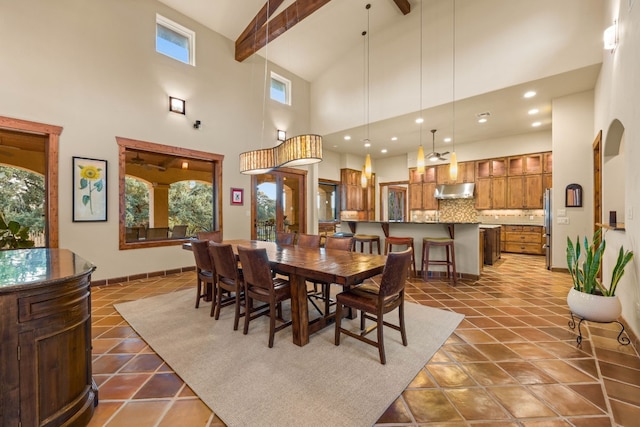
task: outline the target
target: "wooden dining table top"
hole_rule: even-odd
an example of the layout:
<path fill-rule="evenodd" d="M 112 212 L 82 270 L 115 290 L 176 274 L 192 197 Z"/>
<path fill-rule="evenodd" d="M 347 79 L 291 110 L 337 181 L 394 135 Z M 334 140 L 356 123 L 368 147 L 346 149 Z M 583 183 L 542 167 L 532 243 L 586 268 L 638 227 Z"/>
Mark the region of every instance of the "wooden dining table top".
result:
<path fill-rule="evenodd" d="M 386 256 L 380 255 L 374 255 L 333 249 L 300 247 L 293 245 L 279 245 L 274 242 L 270 242 L 250 240 L 228 240 L 223 242 L 231 245 L 237 253 L 237 246 L 266 249 L 267 256 L 273 268 L 287 274 L 300 276 L 311 280 L 348 286 L 357 284 L 368 278 L 381 273 L 386 261 Z"/>

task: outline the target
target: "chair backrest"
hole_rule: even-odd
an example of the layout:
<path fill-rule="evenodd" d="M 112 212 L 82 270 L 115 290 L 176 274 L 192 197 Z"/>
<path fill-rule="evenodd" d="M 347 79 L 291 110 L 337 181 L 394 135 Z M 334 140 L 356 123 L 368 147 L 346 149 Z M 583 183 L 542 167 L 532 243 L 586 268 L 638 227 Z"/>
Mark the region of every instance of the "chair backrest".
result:
<path fill-rule="evenodd" d="M 213 266 L 211 258 L 208 249 L 209 241 L 205 240 L 196 240 L 191 242 L 192 251 L 193 251 L 197 269 L 199 270 L 204 271 L 213 271 Z"/>
<path fill-rule="evenodd" d="M 244 279 L 247 286 L 253 286 L 271 290 L 273 287 L 273 282 L 271 269 L 266 250 L 265 248 L 249 248 L 238 246 L 238 252 L 243 271 Z"/>
<path fill-rule="evenodd" d="M 198 240 L 204 240 L 218 242 L 218 243 L 222 242 L 222 232 L 220 231 L 209 231 L 205 232 L 198 232 L 196 235 Z"/>
<path fill-rule="evenodd" d="M 325 249 L 335 249 L 340 250 L 351 251 L 353 244 L 353 237 L 343 237 L 327 236 L 325 242 Z"/>
<path fill-rule="evenodd" d="M 172 230 L 171 233 L 171 237 L 173 238 L 177 238 L 186 237 L 187 227 L 187 225 L 175 225 Z"/>
<path fill-rule="evenodd" d="M 408 271 L 411 261 L 412 248 L 408 248 L 404 251 L 398 252 L 389 252 L 382 275 L 380 286 L 379 296 L 383 298 L 388 296 L 397 294 L 403 290 L 407 279 Z"/>
<path fill-rule="evenodd" d="M 302 234 L 298 234 L 297 242 L 297 246 L 302 247 L 316 248 L 320 247 L 320 243 L 321 237 L 320 235 Z"/>
<path fill-rule="evenodd" d="M 280 245 L 294 245 L 295 233 L 283 232 L 276 232 L 276 243 Z"/>
<path fill-rule="evenodd" d="M 150 240 L 159 239 L 167 239 L 169 236 L 169 228 L 167 227 L 159 227 L 157 228 L 151 228 L 147 229 L 146 238 L 146 239 Z"/>
<path fill-rule="evenodd" d="M 236 259 L 231 244 L 222 244 L 214 242 L 209 242 L 208 248 L 216 273 L 219 278 L 225 278 L 235 282 L 239 276 Z"/>

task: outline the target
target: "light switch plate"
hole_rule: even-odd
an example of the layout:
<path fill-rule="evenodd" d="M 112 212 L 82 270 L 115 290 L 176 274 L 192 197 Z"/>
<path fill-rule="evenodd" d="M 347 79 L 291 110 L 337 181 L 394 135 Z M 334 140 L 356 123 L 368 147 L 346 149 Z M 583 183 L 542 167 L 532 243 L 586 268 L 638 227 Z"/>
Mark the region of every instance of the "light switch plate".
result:
<path fill-rule="evenodd" d="M 565 217 L 566 215 L 566 209 L 558 209 L 557 212 L 557 216 L 561 217 Z"/>
<path fill-rule="evenodd" d="M 558 217 L 557 219 L 557 223 L 560 224 L 569 224 L 569 218 L 567 217 Z"/>

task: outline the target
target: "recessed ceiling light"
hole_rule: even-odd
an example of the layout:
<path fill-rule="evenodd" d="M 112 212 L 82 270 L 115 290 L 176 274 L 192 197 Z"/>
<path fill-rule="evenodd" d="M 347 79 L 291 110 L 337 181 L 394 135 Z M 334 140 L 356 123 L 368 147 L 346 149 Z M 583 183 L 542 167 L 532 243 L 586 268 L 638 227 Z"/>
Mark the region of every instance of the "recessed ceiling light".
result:
<path fill-rule="evenodd" d="M 539 113 L 539 109 L 535 108 L 531 109 L 528 112 L 529 115 L 534 115 Z"/>
<path fill-rule="evenodd" d="M 391 137 L 391 141 L 397 141 L 398 139 L 398 138 L 394 136 L 395 137 Z"/>
<path fill-rule="evenodd" d="M 387 149 L 383 149 L 382 148 L 381 153 L 385 154 L 383 153 L 387 153 Z"/>
<path fill-rule="evenodd" d="M 418 118 L 414 121 L 418 124 L 420 124 L 424 122 L 424 119 L 422 118 Z"/>
<path fill-rule="evenodd" d="M 531 98 L 535 96 L 536 96 L 536 92 L 534 91 L 527 91 L 524 95 L 525 98 Z"/>
<path fill-rule="evenodd" d="M 531 126 L 533 127 L 537 127 L 541 126 L 542 123 L 538 121 L 534 122 L 533 122 Z"/>
<path fill-rule="evenodd" d="M 344 140 L 351 140 L 351 136 L 349 135 L 345 135 L 344 138 Z"/>
<path fill-rule="evenodd" d="M 368 147 L 367 148 L 371 146 L 371 143 L 369 142 L 365 142 L 364 145 L 364 147 Z"/>
<path fill-rule="evenodd" d="M 445 137 L 443 141 L 448 143 L 449 142 L 453 141 L 451 140 L 453 139 L 449 137 Z"/>
<path fill-rule="evenodd" d="M 485 123 L 487 122 L 490 115 L 490 112 L 477 113 L 478 123 Z"/>
<path fill-rule="evenodd" d="M 478 123 L 485 123 L 489 120 L 487 118 L 483 117 L 479 119 L 478 118 Z"/>

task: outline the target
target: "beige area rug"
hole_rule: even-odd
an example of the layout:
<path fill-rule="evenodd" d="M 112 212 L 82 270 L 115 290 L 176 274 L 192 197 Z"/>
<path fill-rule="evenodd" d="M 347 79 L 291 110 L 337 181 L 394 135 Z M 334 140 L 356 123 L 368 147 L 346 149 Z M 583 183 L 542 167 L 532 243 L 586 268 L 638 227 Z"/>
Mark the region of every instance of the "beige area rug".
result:
<path fill-rule="evenodd" d="M 311 336 L 309 345 L 300 348 L 292 343 L 291 327 L 276 333 L 274 348 L 268 349 L 268 318 L 264 316 L 250 323 L 249 335 L 242 335 L 242 321 L 239 331 L 233 331 L 233 307 L 223 308 L 219 321 L 209 317 L 210 304 L 201 304 L 199 309 L 194 309 L 195 291 L 188 290 L 119 304 L 115 307 L 142 337 L 228 426 L 372 426 L 386 409 L 401 393 L 455 329 L 464 315 L 406 302 L 405 312 L 409 346 L 403 347 L 399 332 L 385 327 L 386 365 L 380 365 L 377 348 L 343 335 L 340 346 L 334 346 L 334 325 Z M 356 330 L 360 320 L 346 320 Z M 389 317 L 395 324 L 398 313 L 392 312 Z"/>

